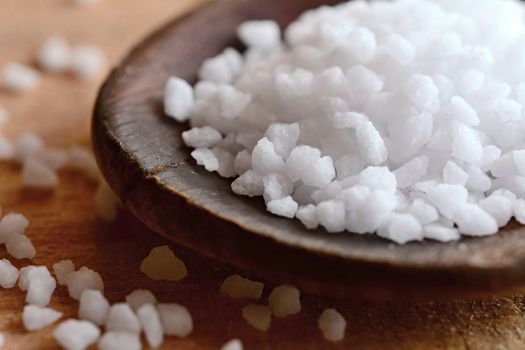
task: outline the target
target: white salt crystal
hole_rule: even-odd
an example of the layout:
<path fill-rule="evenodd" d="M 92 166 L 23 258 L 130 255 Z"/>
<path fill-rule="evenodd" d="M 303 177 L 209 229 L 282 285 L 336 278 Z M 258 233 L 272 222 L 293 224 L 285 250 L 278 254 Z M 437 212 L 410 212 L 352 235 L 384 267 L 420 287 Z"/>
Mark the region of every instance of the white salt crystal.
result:
<path fill-rule="evenodd" d="M 242 277 L 238 275 L 229 275 L 223 282 L 221 286 L 221 292 L 227 295 L 233 299 L 249 298 L 254 299 L 259 299 L 263 293 L 264 284 L 260 282 L 250 280 Z"/>
<path fill-rule="evenodd" d="M 345 336 L 346 327 L 347 323 L 345 319 L 337 310 L 333 309 L 325 309 L 320 316 L 318 320 L 318 326 L 322 333 L 325 339 L 334 342 L 342 341 Z"/>
<path fill-rule="evenodd" d="M 525 176 L 525 150 L 516 150 L 512 152 L 512 153 L 514 164 L 518 174 L 522 176 Z"/>
<path fill-rule="evenodd" d="M 169 336 L 184 337 L 188 336 L 193 330 L 193 321 L 190 313 L 185 307 L 178 304 L 173 303 L 171 304 L 158 304 L 157 309 L 159 313 L 161 322 L 164 330 L 164 333 Z"/>
<path fill-rule="evenodd" d="M 491 235 L 497 233 L 499 228 L 495 219 L 477 205 L 471 204 L 465 204 L 459 208 L 454 215 L 454 220 L 458 226 L 459 230 L 464 234 L 474 236 L 482 236 Z"/>
<path fill-rule="evenodd" d="M 68 159 L 68 155 L 65 150 L 57 149 L 47 148 L 39 152 L 36 157 L 37 157 L 39 161 L 45 164 L 50 168 L 54 170 L 58 170 L 64 167 L 67 163 Z"/>
<path fill-rule="evenodd" d="M 251 155 L 248 151 L 244 150 L 236 154 L 234 161 L 234 170 L 237 175 L 241 175 L 245 173 L 251 169 L 251 164 L 252 162 Z"/>
<path fill-rule="evenodd" d="M 410 214 L 417 218 L 422 225 L 428 224 L 438 220 L 439 219 L 439 215 L 436 209 L 432 206 L 420 199 L 415 199 L 408 210 Z"/>
<path fill-rule="evenodd" d="M 46 189 L 53 188 L 57 187 L 59 182 L 58 177 L 55 171 L 46 164 L 35 158 L 31 157 L 24 161 L 22 171 L 22 182 L 24 186 L 35 188 Z"/>
<path fill-rule="evenodd" d="M 230 83 L 237 75 L 241 70 L 243 63 L 242 58 L 238 52 L 231 48 L 227 48 L 222 53 L 215 57 L 206 60 L 202 65 L 198 73 L 199 77 L 201 80 L 214 82 L 220 84 Z"/>
<path fill-rule="evenodd" d="M 103 291 L 104 287 L 103 281 L 100 274 L 84 266 L 78 270 L 70 273 L 67 279 L 67 286 L 70 297 L 76 300 L 79 300 L 81 296 L 83 291 L 89 289 Z"/>
<path fill-rule="evenodd" d="M 295 99 L 293 98 L 308 96 L 312 94 L 314 89 L 314 76 L 312 72 L 299 68 L 290 73 L 281 72 L 277 74 L 276 79 L 276 87 L 282 100 Z"/>
<path fill-rule="evenodd" d="M 413 159 L 402 166 L 393 172 L 396 178 L 398 188 L 406 188 L 426 175 L 428 167 L 429 158 L 425 156 L 421 156 Z"/>
<path fill-rule="evenodd" d="M 378 234 L 383 237 L 387 238 L 399 244 L 404 244 L 411 241 L 415 241 L 422 240 L 423 236 L 422 231 L 422 227 L 420 223 L 417 218 L 412 215 L 408 214 L 393 214 L 389 221 L 386 231 L 382 232 L 378 231 Z"/>
<path fill-rule="evenodd" d="M 54 329 L 53 334 L 56 341 L 66 350 L 83 350 L 89 347 L 90 345 L 95 344 L 100 336 L 100 329 L 90 322 L 71 319 L 63 322 Z"/>
<path fill-rule="evenodd" d="M 59 262 L 52 265 L 54 271 L 57 282 L 59 285 L 63 286 L 67 284 L 67 280 L 70 274 L 75 271 L 75 267 L 73 262 L 70 260 L 63 260 Z"/>
<path fill-rule="evenodd" d="M 461 97 L 455 96 L 451 98 L 450 105 L 450 110 L 449 112 L 452 119 L 460 121 L 470 126 L 476 126 L 480 124 L 480 120 L 478 114 L 474 108 L 466 101 Z"/>
<path fill-rule="evenodd" d="M 291 196 L 287 196 L 280 199 L 272 200 L 267 203 L 267 210 L 272 213 L 279 216 L 290 218 L 294 218 L 296 213 L 298 209 L 298 205 Z"/>
<path fill-rule="evenodd" d="M 37 56 L 38 64 L 45 70 L 53 72 L 62 72 L 70 68 L 72 56 L 72 51 L 66 39 L 60 36 L 52 36 L 47 39 L 39 50 Z"/>
<path fill-rule="evenodd" d="M 0 243 L 5 243 L 7 239 L 13 236 L 18 235 L 22 235 L 25 231 L 29 224 L 29 221 L 21 214 L 13 213 L 9 213 L 3 217 L 0 221 Z"/>
<path fill-rule="evenodd" d="M 508 177 L 517 175 L 517 170 L 515 165 L 513 153 L 507 153 L 502 155 L 499 159 L 495 160 L 490 169 L 492 175 L 497 178 L 504 177 Z"/>
<path fill-rule="evenodd" d="M 443 169 L 443 179 L 445 184 L 459 185 L 463 186 L 468 182 L 469 176 L 466 172 L 453 161 L 448 161 Z"/>
<path fill-rule="evenodd" d="M 492 183 L 490 178 L 479 168 L 475 166 L 470 166 L 468 170 L 468 179 L 466 185 L 467 189 L 477 192 L 484 192 L 488 191 L 491 187 Z"/>
<path fill-rule="evenodd" d="M 439 223 L 430 223 L 432 224 L 425 225 L 423 230 L 424 238 L 431 239 L 442 242 L 448 242 L 457 240 L 461 237 L 459 230 L 455 228 L 448 227 Z"/>
<path fill-rule="evenodd" d="M 219 161 L 214 153 L 210 149 L 204 148 L 197 148 L 190 154 L 196 161 L 198 165 L 204 166 L 206 170 L 210 172 L 217 171 L 219 168 Z"/>
<path fill-rule="evenodd" d="M 482 160 L 482 164 L 481 164 L 484 170 L 489 169 L 493 166 L 494 162 L 498 160 L 501 156 L 502 152 L 499 148 L 493 145 L 489 145 L 485 147 L 484 146 Z"/>
<path fill-rule="evenodd" d="M 370 189 L 366 186 L 362 185 L 356 185 L 342 191 L 338 196 L 338 199 L 342 200 L 345 204 L 347 211 L 354 211 L 358 209 L 364 202 L 370 193 Z"/>
<path fill-rule="evenodd" d="M 356 134 L 359 151 L 361 155 L 369 164 L 374 165 L 378 165 L 382 163 L 387 160 L 388 154 L 385 144 L 383 139 L 379 133 L 371 122 L 367 122 L 359 125 L 357 129 Z"/>
<path fill-rule="evenodd" d="M 386 49 L 389 55 L 393 57 L 397 61 L 401 64 L 405 65 L 411 63 L 415 56 L 416 51 L 413 45 L 407 40 L 401 36 L 397 34 L 392 34 L 389 38 L 387 44 Z"/>
<path fill-rule="evenodd" d="M 25 305 L 22 315 L 22 321 L 25 329 L 29 331 L 33 331 L 41 329 L 55 322 L 62 317 L 63 314 L 51 308 L 40 307 L 35 305 Z"/>
<path fill-rule="evenodd" d="M 140 338 L 138 334 L 131 333 L 122 331 L 108 331 L 101 337 L 98 346 L 99 350 L 141 350 L 142 346 Z"/>
<path fill-rule="evenodd" d="M 300 207 L 297 212 L 296 214 L 296 218 L 300 220 L 307 229 L 315 229 L 319 226 L 320 222 L 315 205 L 309 204 L 310 205 Z"/>
<path fill-rule="evenodd" d="M 268 298 L 270 307 L 274 316 L 279 317 L 287 317 L 299 313 L 301 310 L 300 291 L 296 287 L 289 285 L 282 285 L 273 289 L 271 293 Z"/>
<path fill-rule="evenodd" d="M 15 143 L 14 147 L 15 147 L 14 151 L 16 160 L 21 163 L 30 157 L 42 151 L 44 143 L 40 137 L 32 133 L 26 132 L 19 137 Z"/>
<path fill-rule="evenodd" d="M 157 310 L 153 304 L 149 303 L 144 304 L 137 309 L 137 316 L 139 320 L 149 346 L 153 348 L 157 348 L 163 343 L 164 339 L 164 331 L 161 323 L 159 314 Z"/>
<path fill-rule="evenodd" d="M 152 249 L 147 257 L 142 262 L 139 269 L 150 278 L 154 280 L 177 281 L 184 279 L 187 275 L 187 269 L 183 261 L 178 258 L 168 246 L 164 245 Z"/>
<path fill-rule="evenodd" d="M 309 146 L 305 146 L 301 145 L 293 149 L 286 161 L 286 175 L 293 181 L 301 180 L 305 172 L 309 171 L 311 164 L 321 158 L 321 152 L 317 149 Z"/>
<path fill-rule="evenodd" d="M 99 326 L 106 324 L 110 309 L 110 305 L 108 301 L 101 292 L 100 290 L 85 289 L 82 293 L 80 298 L 78 315 L 80 319 L 86 320 L 90 321 Z"/>
<path fill-rule="evenodd" d="M 233 155 L 229 152 L 218 147 L 214 147 L 212 150 L 219 163 L 219 167 L 217 171 L 220 176 L 226 178 L 230 178 L 235 176 L 234 165 L 234 159 Z"/>
<path fill-rule="evenodd" d="M 503 196 L 497 195 L 492 194 L 492 195 L 478 202 L 478 205 L 488 214 L 494 218 L 497 222 L 499 227 L 502 227 L 508 224 L 511 219 L 513 215 L 513 204 L 511 200 Z"/>
<path fill-rule="evenodd" d="M 410 77 L 404 86 L 403 92 L 420 111 L 427 111 L 432 113 L 437 112 L 440 106 L 439 97 L 439 90 L 433 81 L 431 77 L 419 74 L 416 74 Z"/>
<path fill-rule="evenodd" d="M 334 179 L 336 175 L 334 166 L 331 157 L 325 156 L 314 161 L 310 166 L 310 170 L 302 175 L 302 180 L 305 185 L 310 186 L 321 188 L 326 186 Z"/>
<path fill-rule="evenodd" d="M 33 259 L 36 254 L 36 250 L 30 239 L 26 236 L 21 234 L 11 235 L 6 239 L 5 244 L 7 251 L 10 255 L 16 259 Z"/>
<path fill-rule="evenodd" d="M 447 218 L 452 218 L 457 211 L 466 203 L 468 195 L 468 191 L 464 187 L 459 185 L 439 184 L 431 190 L 428 194 L 428 198 L 431 203 L 439 210 L 441 214 Z"/>
<path fill-rule="evenodd" d="M 151 291 L 142 289 L 137 289 L 132 292 L 126 296 L 126 303 L 130 305 L 130 306 L 135 312 L 142 306 L 146 304 L 150 304 L 154 305 L 157 303 L 157 299 Z"/>
<path fill-rule="evenodd" d="M 266 306 L 250 304 L 246 306 L 242 309 L 242 315 L 249 325 L 265 333 L 269 329 L 271 324 L 271 320 L 272 310 Z"/>
<path fill-rule="evenodd" d="M 34 69 L 28 66 L 19 63 L 13 62 L 9 62 L 4 66 L 3 71 L 3 86 L 7 89 L 13 92 L 18 93 L 25 92 L 34 89 L 38 84 L 40 80 L 40 74 Z"/>
<path fill-rule="evenodd" d="M 73 48 L 71 62 L 71 69 L 79 78 L 86 79 L 91 79 L 95 77 L 99 74 L 106 64 L 106 58 L 104 52 L 99 47 L 92 45 L 80 45 Z"/>
<path fill-rule="evenodd" d="M 365 114 L 357 112 L 338 112 L 333 115 L 332 121 L 333 127 L 337 129 L 358 128 L 362 124 L 369 122 L 369 118 Z"/>
<path fill-rule="evenodd" d="M 397 181 L 395 175 L 386 167 L 368 167 L 360 173 L 359 178 L 359 184 L 367 187 L 371 190 L 379 190 L 384 191 L 390 193 L 396 193 Z"/>
<path fill-rule="evenodd" d="M 263 194 L 264 190 L 263 177 L 257 174 L 253 170 L 249 170 L 239 177 L 233 182 L 231 186 L 234 193 L 241 195 L 253 197 L 254 196 L 259 196 Z"/>
<path fill-rule="evenodd" d="M 224 344 L 221 348 L 220 350 L 243 350 L 243 346 L 241 341 L 238 339 L 232 339 Z"/>
<path fill-rule="evenodd" d="M 167 115 L 180 122 L 186 121 L 189 117 L 194 104 L 194 95 L 193 88 L 184 80 L 177 77 L 170 77 L 166 83 L 164 95 L 164 110 Z"/>
<path fill-rule="evenodd" d="M 263 176 L 275 173 L 283 173 L 285 166 L 285 164 L 282 157 L 277 154 L 273 143 L 266 137 L 261 139 L 255 147 L 252 153 L 252 167 L 255 172 L 260 175 Z"/>
<path fill-rule="evenodd" d="M 453 156 L 460 160 L 473 164 L 478 164 L 481 162 L 483 155 L 483 147 L 480 142 L 473 130 L 468 127 L 464 125 L 460 125 L 458 129 L 456 130 L 454 140 L 452 144 L 452 152 Z"/>
<path fill-rule="evenodd" d="M 353 96 L 359 98 L 368 98 L 374 93 L 381 91 L 383 87 L 383 82 L 375 72 L 366 67 L 362 65 L 357 65 L 350 68 L 347 72 L 347 76 L 350 83 L 350 90 Z"/>
<path fill-rule="evenodd" d="M 17 268 L 13 266 L 9 260 L 5 259 L 0 259 L 0 286 L 5 289 L 8 289 L 14 287 L 19 276 L 19 272 Z"/>
<path fill-rule="evenodd" d="M 56 287 L 56 281 L 50 274 L 47 268 L 43 266 L 38 267 L 31 267 L 26 270 L 23 268 L 20 272 L 20 277 L 19 284 L 22 290 L 27 290 L 26 301 L 29 304 L 45 307 L 49 304 L 52 295 Z"/>
<path fill-rule="evenodd" d="M 396 199 L 393 194 L 382 191 L 372 191 L 366 198 L 361 206 L 355 211 L 350 213 L 347 217 L 347 230 L 351 232 L 362 233 L 374 232 L 378 229 L 385 219 L 389 216 L 396 206 Z"/>
<path fill-rule="evenodd" d="M 237 31 L 239 37 L 244 44 L 250 48 L 265 50 L 274 48 L 280 44 L 280 38 L 281 34 L 279 26 L 275 21 L 265 20 L 259 20 L 257 21 L 248 21 L 241 24 Z"/>
<path fill-rule="evenodd" d="M 273 143 L 276 153 L 284 159 L 288 157 L 290 153 L 296 146 L 299 139 L 300 133 L 300 128 L 298 123 L 288 124 L 278 123 L 274 123 L 266 130 L 265 136 Z"/>
<path fill-rule="evenodd" d="M 318 219 L 320 224 L 329 232 L 340 232 L 344 231 L 346 224 L 346 208 L 344 202 L 336 200 L 328 200 L 330 201 L 325 201 L 319 204 L 316 209 L 316 215 Z"/>
<path fill-rule="evenodd" d="M 13 144 L 5 138 L 4 137 L 0 135 L 0 160 L 11 160 L 14 158 L 15 154 L 15 148 Z"/>
<path fill-rule="evenodd" d="M 525 200 L 521 199 L 519 199 L 515 201 L 513 205 L 514 215 L 517 221 L 522 224 L 525 224 Z"/>
<path fill-rule="evenodd" d="M 111 306 L 109 312 L 105 325 L 107 330 L 114 331 L 120 331 L 138 334 L 140 334 L 141 328 L 140 323 L 137 317 L 131 308 L 129 304 L 125 303 L 118 303 Z"/>
<path fill-rule="evenodd" d="M 214 146 L 222 139 L 222 135 L 215 129 L 209 126 L 205 126 L 201 128 L 196 127 L 182 133 L 182 137 L 186 145 L 193 148 L 210 148 Z"/>

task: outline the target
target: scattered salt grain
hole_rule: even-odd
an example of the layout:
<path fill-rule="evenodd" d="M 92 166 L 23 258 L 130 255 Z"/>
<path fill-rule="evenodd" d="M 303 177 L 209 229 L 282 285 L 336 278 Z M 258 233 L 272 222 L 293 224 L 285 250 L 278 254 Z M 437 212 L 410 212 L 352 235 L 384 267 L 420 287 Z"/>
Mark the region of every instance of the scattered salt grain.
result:
<path fill-rule="evenodd" d="M 53 335 L 57 342 L 66 350 L 82 350 L 87 349 L 90 345 L 95 344 L 100 336 L 100 329 L 90 322 L 71 319 L 63 322 L 55 328 Z"/>
<path fill-rule="evenodd" d="M 207 126 L 200 128 L 196 127 L 182 133 L 182 137 L 185 143 L 188 147 L 197 148 L 209 148 L 215 146 L 222 138 L 221 134 L 215 129 Z"/>
<path fill-rule="evenodd" d="M 35 305 L 25 305 L 22 315 L 22 321 L 25 329 L 29 331 L 33 331 L 41 329 L 55 322 L 62 317 L 63 314 L 51 308 L 40 307 Z"/>
<path fill-rule="evenodd" d="M 3 69 L 3 86 L 7 89 L 13 92 L 18 93 L 25 92 L 34 89 L 38 84 L 40 80 L 40 74 L 34 69 L 28 66 L 19 63 L 11 62 L 7 63 Z"/>
<path fill-rule="evenodd" d="M 242 315 L 249 325 L 263 332 L 267 332 L 271 324 L 271 320 L 272 310 L 266 306 L 260 305 L 251 304 L 246 306 L 242 309 Z"/>
<path fill-rule="evenodd" d="M 211 172 L 219 170 L 219 161 L 214 153 L 210 149 L 204 148 L 197 148 L 190 154 L 196 161 L 198 165 L 204 166 L 206 170 Z"/>
<path fill-rule="evenodd" d="M 83 291 L 89 289 L 103 291 L 104 287 L 103 281 L 100 274 L 84 266 L 78 270 L 70 273 L 67 279 L 67 286 L 70 297 L 76 300 L 79 300 L 81 296 Z"/>
<path fill-rule="evenodd" d="M 153 304 L 143 304 L 137 311 L 137 316 L 139 320 L 149 346 L 153 348 L 157 348 L 163 343 L 164 339 L 164 331 L 160 319 L 160 317 L 157 310 Z"/>
<path fill-rule="evenodd" d="M 194 102 L 194 96 L 193 89 L 185 80 L 175 77 L 171 77 L 167 82 L 165 87 L 164 106 L 166 115 L 173 118 L 178 121 L 184 121 L 188 119 L 192 110 Z M 204 135 L 194 135 L 190 134 L 191 138 Z M 190 139 L 187 133 L 186 138 Z M 195 146 L 190 147 L 201 148 Z M 201 146 L 204 147 L 211 147 L 209 146 Z"/>
<path fill-rule="evenodd" d="M 98 344 L 98 350 L 120 350 L 124 349 L 129 350 L 141 350 L 142 346 L 139 335 L 127 332 L 119 331 L 107 331 L 101 338 Z"/>
<path fill-rule="evenodd" d="M 221 348 L 220 350 L 243 350 L 243 346 L 241 341 L 238 339 L 232 339 L 224 344 Z"/>
<path fill-rule="evenodd" d="M 296 288 L 290 285 L 282 285 L 273 289 L 271 293 L 268 298 L 270 307 L 274 316 L 279 317 L 285 317 L 299 313 L 301 310 L 300 291 Z"/>
<path fill-rule="evenodd" d="M 71 62 L 71 68 L 74 73 L 80 78 L 85 79 L 89 79 L 93 78 L 99 74 L 104 67 L 106 63 L 106 59 L 103 51 L 98 47 L 91 45 L 80 45 L 73 48 Z"/>
<path fill-rule="evenodd" d="M 251 21 L 245 22 L 238 27 L 238 35 L 245 45 L 251 48 L 265 50 L 274 48 L 280 45 L 280 37 L 281 33 L 278 25 L 276 22 L 267 20 L 262 20 L 258 21 Z"/>
<path fill-rule="evenodd" d="M 5 243 L 7 239 L 13 236 L 18 235 L 22 235 L 25 231 L 29 224 L 29 221 L 21 214 L 11 213 L 4 216 L 0 221 L 0 243 Z"/>
<path fill-rule="evenodd" d="M 137 317 L 131 308 L 127 303 L 118 303 L 111 306 L 107 320 L 105 324 L 107 330 L 114 331 L 120 331 L 133 333 L 140 334 L 141 328 L 140 323 Z"/>
<path fill-rule="evenodd" d="M 32 157 L 24 161 L 22 172 L 22 181 L 23 185 L 29 187 L 33 188 L 46 189 L 54 188 L 58 186 L 59 179 L 55 171 L 46 164 L 35 158 Z"/>
<path fill-rule="evenodd" d="M 72 55 L 71 49 L 66 39 L 60 36 L 52 36 L 46 40 L 39 50 L 37 57 L 38 64 L 45 70 L 53 72 L 63 72 L 70 68 Z"/>
<path fill-rule="evenodd" d="M 142 306 L 146 304 L 150 304 L 154 305 L 157 303 L 157 299 L 151 291 L 142 289 L 135 290 L 126 296 L 126 303 L 130 305 L 130 306 L 135 312 Z"/>
<path fill-rule="evenodd" d="M 158 304 L 157 308 L 164 331 L 165 334 L 169 336 L 185 337 L 189 335 L 193 330 L 193 321 L 191 315 L 187 309 L 183 306 L 177 304 L 171 303 L 173 304 Z"/>
<path fill-rule="evenodd" d="M 82 292 L 79 303 L 79 310 L 78 315 L 80 319 L 86 320 L 92 322 L 97 325 L 100 326 L 105 324 L 107 320 L 109 313 L 110 309 L 110 305 L 108 301 L 101 292 L 102 291 L 96 290 L 87 289 Z"/>
<path fill-rule="evenodd" d="M 264 284 L 260 282 L 250 280 L 242 277 L 238 275 L 229 275 L 223 282 L 221 286 L 221 292 L 227 295 L 233 299 L 240 299 L 244 298 L 259 299 L 263 293 Z"/>
<path fill-rule="evenodd" d="M 271 200 L 267 205 L 267 210 L 272 213 L 279 216 L 290 218 L 294 218 L 296 213 L 298 209 L 298 205 L 291 196 L 289 196 L 279 199 Z"/>
<path fill-rule="evenodd" d="M 42 151 L 44 147 L 44 143 L 42 139 L 37 135 L 32 133 L 28 132 L 24 133 L 16 140 L 14 148 L 15 157 L 18 162 L 23 163 L 27 159 L 36 154 Z"/>
<path fill-rule="evenodd" d="M 334 342 L 342 341 L 345 336 L 346 327 L 347 323 L 345 319 L 337 310 L 333 309 L 325 309 L 322 313 L 318 320 L 318 326 L 322 333 L 325 339 Z"/>
<path fill-rule="evenodd" d="M 67 284 L 67 280 L 70 274 L 75 271 L 75 267 L 73 262 L 70 260 L 62 260 L 52 265 L 53 269 L 56 279 L 57 283 L 62 286 L 64 286 Z"/>
<path fill-rule="evenodd" d="M 33 259 L 36 255 L 36 250 L 30 239 L 27 236 L 20 234 L 16 235 L 11 235 L 6 239 L 5 244 L 7 251 L 10 255 L 16 259 Z"/>
<path fill-rule="evenodd" d="M 26 302 L 29 304 L 44 307 L 48 305 L 51 299 L 53 293 L 56 287 L 56 281 L 51 275 L 46 266 L 28 266 L 20 269 L 19 282 L 19 286 L 22 291 L 27 291 L 26 298 Z"/>
<path fill-rule="evenodd" d="M 14 287 L 19 276 L 19 272 L 17 268 L 13 266 L 9 260 L 5 259 L 0 259 L 0 286 L 5 289 L 8 289 Z"/>
<path fill-rule="evenodd" d="M 183 261 L 176 256 L 167 245 L 153 248 L 145 259 L 141 262 L 140 270 L 150 278 L 154 280 L 179 281 L 183 279 L 187 276 L 187 269 Z"/>

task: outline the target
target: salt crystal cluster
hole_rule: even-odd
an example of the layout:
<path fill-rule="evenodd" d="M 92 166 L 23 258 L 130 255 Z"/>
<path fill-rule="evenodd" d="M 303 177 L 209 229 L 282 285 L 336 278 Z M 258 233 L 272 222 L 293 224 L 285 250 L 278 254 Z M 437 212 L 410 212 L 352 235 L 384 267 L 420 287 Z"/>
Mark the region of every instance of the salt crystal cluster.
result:
<path fill-rule="evenodd" d="M 525 6 L 517 0 L 424 0 L 368 1 L 358 0 L 306 12 L 286 29 L 283 41 L 278 25 L 271 21 L 251 21 L 239 26 L 238 35 L 248 49 L 243 55 L 231 48 L 204 62 L 199 72 L 200 81 L 193 88 L 174 76 L 166 85 L 165 110 L 167 115 L 179 121 L 189 120 L 192 128 L 183 137 L 197 163 L 228 178 L 236 177 L 231 189 L 241 196 L 263 196 L 269 212 L 288 218 L 297 218 L 309 229 L 323 228 L 329 232 L 373 233 L 401 244 L 426 239 L 449 241 L 459 239 L 460 235 L 483 236 L 494 234 L 513 217 L 524 223 L 525 167 L 525 123 L 523 112 L 525 94 Z"/>

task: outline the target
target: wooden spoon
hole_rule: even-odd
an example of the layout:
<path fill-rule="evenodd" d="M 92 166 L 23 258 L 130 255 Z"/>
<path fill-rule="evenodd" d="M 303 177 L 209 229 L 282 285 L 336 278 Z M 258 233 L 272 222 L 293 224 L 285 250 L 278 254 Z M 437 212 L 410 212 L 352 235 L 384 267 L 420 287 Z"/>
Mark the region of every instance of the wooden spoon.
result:
<path fill-rule="evenodd" d="M 515 292 L 525 281 L 525 230 L 514 223 L 495 236 L 445 244 L 430 241 L 397 246 L 376 237 L 350 234 L 328 234 L 322 230 L 308 231 L 297 221 L 272 216 L 265 210 L 262 199 L 243 198 L 232 193 L 229 181 L 207 172 L 191 160 L 190 151 L 181 142 L 181 132 L 188 127 L 167 119 L 163 114 L 162 98 L 165 81 L 172 74 L 195 82 L 197 69 L 204 59 L 214 56 L 228 46 L 240 46 L 235 38 L 236 26 L 248 19 L 274 19 L 284 27 L 305 10 L 325 4 L 336 4 L 335 0 L 217 0 L 189 16 L 172 22 L 145 40 L 127 56 L 113 72 L 100 91 L 93 119 L 93 139 L 98 162 L 108 183 L 125 205 L 150 228 L 179 244 L 227 263 L 248 275 L 274 283 L 293 283 L 305 292 L 346 297 L 351 296 L 387 300 L 421 299 L 459 297 L 474 297 Z"/>

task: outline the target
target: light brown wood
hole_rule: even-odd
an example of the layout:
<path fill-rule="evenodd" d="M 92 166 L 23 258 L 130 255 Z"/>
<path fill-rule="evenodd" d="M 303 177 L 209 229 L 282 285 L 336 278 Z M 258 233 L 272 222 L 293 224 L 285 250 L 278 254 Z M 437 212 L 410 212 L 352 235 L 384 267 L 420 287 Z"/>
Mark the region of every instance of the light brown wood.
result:
<path fill-rule="evenodd" d="M 151 288 L 161 301 L 176 301 L 188 306 L 195 317 L 196 332 L 184 340 L 170 338 L 162 349 L 218 349 L 222 343 L 233 337 L 240 337 L 249 349 L 523 349 L 525 342 L 525 302 L 521 296 L 490 301 L 408 304 L 370 303 L 354 300 L 332 300 L 303 295 L 303 310 L 299 315 L 285 319 L 275 319 L 268 334 L 262 334 L 247 326 L 240 316 L 240 310 L 245 303 L 233 301 L 221 296 L 218 291 L 222 279 L 233 271 L 220 264 L 173 246 L 173 250 L 188 264 L 189 276 L 180 283 L 161 283 L 150 281 L 138 271 L 139 264 L 151 247 L 167 243 L 125 212 L 117 222 L 109 225 L 98 220 L 93 213 L 92 195 L 95 187 L 82 176 L 68 171 L 61 173 L 62 186 L 54 193 L 48 194 L 25 190 L 21 187 L 18 167 L 8 163 L 0 163 L 0 204 L 5 210 L 23 212 L 32 221 L 28 233 L 37 246 L 38 254 L 34 263 L 50 265 L 61 259 L 72 258 L 78 266 L 86 265 L 100 271 L 106 283 L 106 293 L 113 302 L 119 301 L 135 287 Z M 127 47 L 162 22 L 188 9 L 195 0 L 107 0 L 96 7 L 79 10 L 65 6 L 67 0 L 0 0 L 0 60 L 4 62 L 12 58 L 28 61 L 41 40 L 51 33 L 65 33 L 73 42 L 84 41 L 102 45 L 114 61 L 124 53 Z M 10 108 L 14 122 L 7 127 L 10 135 L 29 129 L 38 132 L 52 145 L 65 146 L 80 143 L 87 144 L 89 137 L 88 123 L 98 82 L 83 83 L 61 76 L 46 76 L 40 88 L 29 94 L 15 97 L 0 93 L 0 104 Z M 29 334 L 22 330 L 20 319 L 24 294 L 16 289 L 0 291 L 0 328 L 7 336 L 7 350 L 59 349 L 51 337 L 52 327 Z M 323 308 L 333 306 L 341 310 L 348 320 L 347 338 L 343 344 L 331 345 L 320 338 L 315 320 Z M 77 303 L 71 300 L 63 288 L 58 288 L 51 305 L 71 316 L 76 315 Z M 4 249 L 0 248 L 0 258 L 8 257 Z M 22 261 L 16 264 L 22 266 L 30 262 Z"/>

